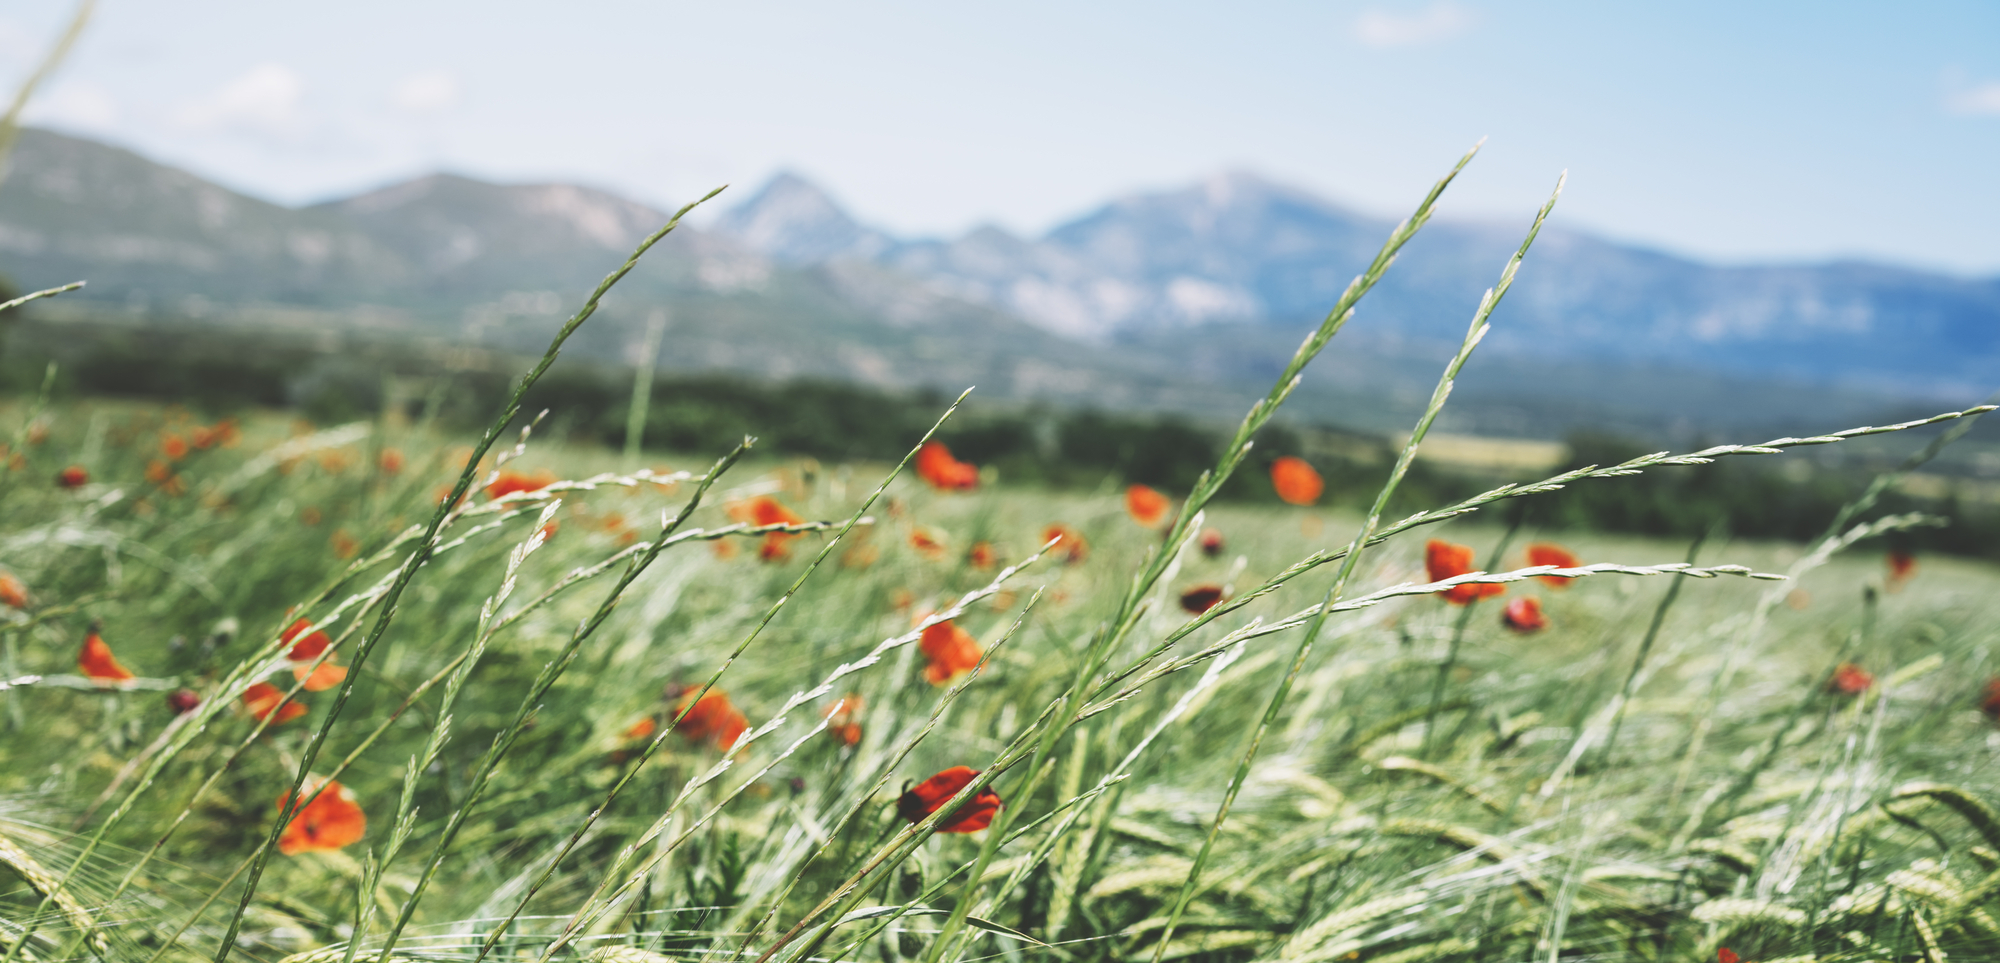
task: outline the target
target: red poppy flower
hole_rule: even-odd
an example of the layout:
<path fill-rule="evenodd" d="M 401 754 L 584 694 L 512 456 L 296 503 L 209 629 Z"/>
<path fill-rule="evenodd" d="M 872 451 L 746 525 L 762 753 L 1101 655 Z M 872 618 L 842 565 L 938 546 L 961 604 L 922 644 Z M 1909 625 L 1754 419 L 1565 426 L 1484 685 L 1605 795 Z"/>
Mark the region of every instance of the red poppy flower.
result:
<path fill-rule="evenodd" d="M 690 690 L 676 705 L 675 714 L 687 713 L 675 726 L 675 730 L 692 743 L 712 739 L 717 748 L 726 751 L 732 748 L 748 727 L 747 718 L 732 704 L 724 690 L 712 688 L 689 708 L 688 702 L 695 690 Z"/>
<path fill-rule="evenodd" d="M 1981 710 L 1990 717 L 2000 721 L 2000 678 L 1994 678 L 1987 683 L 1980 706 Z"/>
<path fill-rule="evenodd" d="M 1567 550 L 1553 544 L 1545 543 L 1528 545 L 1527 552 L 1528 565 L 1533 566 L 1549 565 L 1564 568 L 1573 568 L 1579 566 L 1579 559 Z M 1546 584 L 1558 589 L 1567 588 L 1573 580 L 1571 576 L 1537 576 Z"/>
<path fill-rule="evenodd" d="M 923 443 L 916 457 L 916 471 L 920 478 L 935 488 L 942 490 L 969 490 L 975 488 L 978 482 L 978 467 L 955 459 L 943 443 L 934 439 Z"/>
<path fill-rule="evenodd" d="M 1221 601 L 1224 594 L 1223 588 L 1215 585 L 1202 585 L 1187 590 L 1180 595 L 1180 604 L 1184 610 L 1197 615 L 1205 613 Z"/>
<path fill-rule="evenodd" d="M 1874 680 L 1872 674 L 1852 663 L 1842 663 L 1837 667 L 1827 683 L 1827 691 L 1834 694 L 1851 696 L 1860 694 L 1872 687 Z"/>
<path fill-rule="evenodd" d="M 943 685 L 958 675 L 977 666 L 984 652 L 975 637 L 949 620 L 927 626 L 920 637 L 919 648 L 928 661 L 924 677 L 934 685 Z"/>
<path fill-rule="evenodd" d="M 310 620 L 302 618 L 297 620 L 281 634 L 281 643 L 291 643 L 292 647 L 287 656 L 290 660 L 303 661 L 314 659 L 331 644 L 331 638 L 323 631 L 315 631 L 301 638 L 300 634 L 312 624 Z"/>
<path fill-rule="evenodd" d="M 89 482 L 88 472 L 81 465 L 71 465 L 58 472 L 57 483 L 63 489 L 75 489 L 83 486 Z"/>
<path fill-rule="evenodd" d="M 1718 951 L 1718 959 L 1719 963 L 1739 963 L 1739 956 L 1728 948 L 1720 948 Z"/>
<path fill-rule="evenodd" d="M 649 739 L 657 730 L 657 722 L 650 716 L 645 716 L 628 728 L 623 735 L 627 740 L 642 740 Z"/>
<path fill-rule="evenodd" d="M 1270 470 L 1271 479 L 1278 496 L 1287 503 L 1301 506 L 1314 504 L 1324 491 L 1324 481 L 1319 472 L 1303 459 L 1292 456 L 1284 456 L 1276 459 L 1272 464 Z"/>
<path fill-rule="evenodd" d="M 759 496 L 743 502 L 733 503 L 725 510 L 732 520 L 754 526 L 802 524 L 805 520 L 771 496 Z M 789 543 L 798 533 L 770 532 L 765 534 L 758 555 L 763 561 L 782 561 L 790 557 Z"/>
<path fill-rule="evenodd" d="M 30 603 L 26 585 L 18 578 L 10 573 L 0 572 L 0 603 L 16 609 L 26 609 Z"/>
<path fill-rule="evenodd" d="M 1207 528 L 1201 533 L 1199 541 L 1200 549 L 1205 556 L 1212 558 L 1220 556 L 1225 548 L 1225 541 L 1223 536 L 1217 529 Z"/>
<path fill-rule="evenodd" d="M 170 461 L 178 461 L 189 453 L 189 446 L 186 440 L 177 434 L 168 434 L 161 441 L 161 453 Z"/>
<path fill-rule="evenodd" d="M 395 474 L 401 471 L 404 464 L 404 456 L 399 449 L 391 447 L 383 449 L 378 456 L 378 467 L 384 474 Z"/>
<path fill-rule="evenodd" d="M 135 675 L 117 661 L 110 648 L 100 637 L 97 625 L 93 623 L 88 630 L 78 657 L 78 666 L 83 675 L 95 682 L 104 683 L 116 683 L 132 679 Z"/>
<path fill-rule="evenodd" d="M 967 564 L 971 567 L 978 570 L 987 570 L 993 568 L 997 561 L 997 554 L 991 543 L 987 541 L 981 541 L 974 544 L 969 551 L 967 557 Z"/>
<path fill-rule="evenodd" d="M 279 846 L 281 853 L 291 856 L 303 852 L 336 850 L 363 839 L 366 829 L 366 818 L 353 793 L 338 782 L 327 780 L 322 791 L 295 814 L 280 837 Z M 304 788 L 308 796 L 320 787 L 322 780 L 309 779 Z M 281 794 L 276 806 L 281 812 L 290 798 L 288 794 Z"/>
<path fill-rule="evenodd" d="M 1053 539 L 1060 538 L 1060 542 L 1051 550 L 1054 557 L 1060 558 L 1068 564 L 1080 563 L 1087 557 L 1089 550 L 1088 542 L 1075 530 L 1061 523 L 1054 523 L 1044 529 L 1041 536 L 1041 541 L 1044 545 Z"/>
<path fill-rule="evenodd" d="M 862 696 L 850 693 L 826 709 L 827 726 L 826 731 L 831 739 L 842 746 L 854 746 L 860 741 L 862 734 L 860 719 L 863 707 Z"/>
<path fill-rule="evenodd" d="M 219 439 L 219 433 L 214 429 L 207 426 L 196 426 L 190 430 L 190 442 L 194 448 L 205 450 L 216 444 Z"/>
<path fill-rule="evenodd" d="M 167 698 L 170 709 L 177 715 L 183 714 L 199 706 L 201 701 L 200 696 L 191 689 L 182 688 L 170 692 Z"/>
<path fill-rule="evenodd" d="M 1899 591 L 1906 582 L 1914 576 L 1917 566 L 1917 561 L 1911 553 L 1899 550 L 1892 550 L 1887 553 L 1886 561 L 1889 572 L 1887 587 L 1890 591 Z"/>
<path fill-rule="evenodd" d="M 1430 581 L 1438 581 L 1473 572 L 1473 552 L 1470 547 L 1433 539 L 1426 543 L 1426 570 Z M 1471 583 L 1453 587 L 1436 594 L 1453 604 L 1467 604 L 1475 600 L 1505 593 L 1505 585 Z"/>
<path fill-rule="evenodd" d="M 1152 528 L 1158 527 L 1167 517 L 1173 502 L 1163 493 L 1144 485 L 1135 484 L 1128 487 L 1125 496 L 1126 508 L 1133 519 L 1143 527 Z"/>
<path fill-rule="evenodd" d="M 298 702 L 284 699 L 284 692 L 268 682 L 258 682 L 248 687 L 242 695 L 242 702 L 245 708 L 252 716 L 261 721 L 276 711 L 276 717 L 271 724 L 277 726 L 307 713 L 306 707 Z"/>
<path fill-rule="evenodd" d="M 980 772 L 961 765 L 944 770 L 906 791 L 897 801 L 898 814 L 913 824 L 920 822 L 944 804 L 978 776 Z M 938 833 L 970 833 L 988 828 L 1002 803 L 1000 797 L 989 788 L 983 788 L 970 800 L 936 825 Z"/>
<path fill-rule="evenodd" d="M 928 526 L 919 526 L 913 529 L 908 539 L 910 545 L 920 555 L 929 560 L 941 560 L 946 554 L 946 538 L 943 532 Z"/>
<path fill-rule="evenodd" d="M 303 689 L 307 691 L 324 691 L 340 685 L 347 675 L 347 669 L 330 661 L 320 664 L 316 669 L 305 665 L 295 665 L 292 670 L 295 679 L 303 682 Z"/>
<path fill-rule="evenodd" d="M 1538 631 L 1547 627 L 1548 621 L 1541 609 L 1539 599 L 1532 597 L 1524 597 L 1511 600 L 1503 609 L 1503 623 L 1506 627 L 1515 631 L 1525 633 Z"/>
<path fill-rule="evenodd" d="M 539 473 L 533 476 L 511 471 L 501 471 L 492 483 L 486 486 L 485 491 L 489 498 L 497 499 L 513 493 L 537 491 L 556 481 L 554 476 L 545 472 Z"/>

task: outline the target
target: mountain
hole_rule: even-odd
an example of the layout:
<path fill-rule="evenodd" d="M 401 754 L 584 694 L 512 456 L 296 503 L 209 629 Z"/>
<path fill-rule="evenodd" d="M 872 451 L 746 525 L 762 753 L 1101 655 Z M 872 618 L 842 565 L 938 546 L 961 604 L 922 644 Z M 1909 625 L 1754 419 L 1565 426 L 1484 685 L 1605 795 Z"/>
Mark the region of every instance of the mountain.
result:
<path fill-rule="evenodd" d="M 901 239 L 861 222 L 803 177 L 782 174 L 704 229 L 683 226 L 647 256 L 568 345 L 573 354 L 635 364 L 649 316 L 667 313 L 663 368 L 846 379 L 889 388 L 980 389 L 979 398 L 1178 411 L 1231 420 L 1262 392 L 1393 225 L 1256 176 L 1237 172 L 1180 190 L 1122 197 L 1034 239 L 986 226 L 954 239 Z M 35 306 L 36 317 L 171 330 L 178 325 L 290 329 L 316 338 L 348 331 L 538 353 L 556 325 L 667 213 L 608 192 L 572 184 L 496 184 L 440 173 L 302 209 L 269 204 L 115 147 L 39 130 L 24 130 L 0 186 L 0 273 L 28 289 L 88 278 L 87 290 Z M 1581 424 L 1650 434 L 1666 430 L 1796 431 L 1891 417 L 1984 394 L 2000 359 L 2000 284 L 1862 264 L 1720 268 L 1553 228 L 1545 231 L 1441 424 L 1450 430 L 1553 437 Z M 1288 405 L 1293 417 L 1390 432 L 1408 424 L 1524 227 L 1435 222 L 1416 238 Z"/>
<path fill-rule="evenodd" d="M 2000 365 L 2000 278 L 1970 280 L 1864 263 L 1718 267 L 1552 227 L 1543 232 L 1496 320 L 1486 351 L 1517 359 L 1664 367 L 1861 386 L 1902 395 L 1966 397 L 1992 390 Z M 861 258 L 896 267 L 954 296 L 1002 308 L 1049 330 L 1094 342 L 1148 342 L 1167 336 L 1210 359 L 1208 374 L 1225 378 L 1248 370 L 1213 363 L 1215 353 L 1232 354 L 1247 325 L 1281 329 L 1291 339 L 1321 316 L 1374 254 L 1393 225 L 1249 173 L 1227 173 L 1188 188 L 1123 197 L 1030 240 L 987 226 L 953 239 L 818 248 L 822 259 Z M 1413 342 L 1457 342 L 1482 291 L 1493 283 L 1528 222 L 1514 226 L 1434 221 L 1414 240 L 1362 307 L 1348 336 L 1375 349 Z M 761 209 L 767 203 L 817 210 L 816 223 L 841 223 L 850 237 L 867 230 L 790 178 L 781 195 L 759 194 L 730 212 L 720 227 L 781 222 Z M 768 229 L 737 238 L 760 251 L 788 244 L 785 234 Z"/>
<path fill-rule="evenodd" d="M 821 189 L 795 174 L 782 171 L 766 183 L 751 200 L 726 210 L 715 229 L 780 262 L 788 264 L 815 264 L 835 259 L 874 259 L 895 244 L 893 239 L 856 221 Z"/>
<path fill-rule="evenodd" d="M 31 128 L 23 131 L 0 189 L 0 272 L 27 290 L 87 278 L 86 290 L 38 305 L 43 315 L 163 326 L 190 322 L 318 330 L 354 328 L 539 353 L 558 322 L 668 214 L 608 193 L 567 184 L 502 185 L 441 173 L 299 210 L 259 201 L 115 147 Z M 660 362 L 667 369 L 735 371 L 764 376 L 838 378 L 895 388 L 934 387 L 954 393 L 976 383 L 987 396 L 1135 407 L 1204 403 L 1214 392 L 1180 392 L 1169 366 L 1128 352 L 1076 343 L 992 308 L 944 296 L 894 271 L 861 262 L 791 267 L 722 235 L 683 225 L 656 247 L 569 344 L 571 352 L 630 364 L 649 315 L 664 309 L 672 320 Z"/>

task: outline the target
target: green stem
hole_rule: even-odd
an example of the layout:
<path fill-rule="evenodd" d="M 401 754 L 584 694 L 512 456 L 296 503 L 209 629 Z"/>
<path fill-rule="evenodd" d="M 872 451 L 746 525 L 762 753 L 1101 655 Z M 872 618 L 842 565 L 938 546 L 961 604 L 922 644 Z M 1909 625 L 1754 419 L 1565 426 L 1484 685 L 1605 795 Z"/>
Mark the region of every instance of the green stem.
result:
<path fill-rule="evenodd" d="M 1198 888 L 1202 872 L 1267 733 L 1275 725 L 1297 677 L 1301 674 L 1332 608 L 1340 598 L 1391 497 L 1408 471 L 1417 451 L 1448 398 L 1458 374 L 1488 329 L 1488 317 L 1509 289 L 1521 263 L 1561 193 L 1564 179 L 1560 178 L 1555 190 L 1537 215 L 1525 239 L 1502 271 L 1500 282 L 1484 296 L 1457 354 L 1451 360 L 1389 477 L 1377 495 L 1366 522 L 1350 544 L 1341 567 L 1312 618 L 1286 672 L 1271 697 L 1228 786 L 1209 829 L 1173 905 L 1153 954 L 1154 963 L 1160 963 L 1177 925 Z"/>

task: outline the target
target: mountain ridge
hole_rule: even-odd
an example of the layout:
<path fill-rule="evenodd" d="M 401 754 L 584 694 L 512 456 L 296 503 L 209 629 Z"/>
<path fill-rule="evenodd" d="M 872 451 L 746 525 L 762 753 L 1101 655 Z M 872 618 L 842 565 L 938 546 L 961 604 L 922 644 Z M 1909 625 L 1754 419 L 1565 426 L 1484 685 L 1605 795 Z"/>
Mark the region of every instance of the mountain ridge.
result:
<path fill-rule="evenodd" d="M 683 225 L 618 286 L 570 348 L 610 361 L 635 364 L 647 317 L 663 309 L 672 317 L 662 367 L 785 377 L 842 377 L 881 387 L 964 388 L 1030 402 L 1216 412 L 1261 396 L 1309 326 L 1316 324 L 1393 225 L 1254 174 L 1233 171 L 1185 188 L 1119 197 L 1032 239 L 987 225 L 954 238 L 902 240 L 859 221 L 809 180 L 784 174 L 704 227 Z M 42 309 L 160 324 L 222 319 L 360 327 L 539 353 L 552 324 L 668 214 L 614 193 L 571 184 L 495 184 L 443 172 L 296 209 L 269 204 L 105 144 L 25 129 L 0 192 L 0 269 L 31 287 L 89 278 L 84 296 Z M 2000 362 L 2000 281 L 1968 282 L 1870 264 L 1718 268 L 1550 227 L 1527 262 L 1449 416 L 1460 428 L 1551 436 L 1594 418 L 1672 425 L 1677 402 L 1701 422 L 1744 423 L 1732 397 L 1786 400 L 1774 381 L 1801 387 L 1783 419 L 1818 414 L 1841 392 L 1840 411 L 1983 395 Z M 1477 302 L 1519 239 L 1502 225 L 1436 221 L 1416 238 L 1292 401 L 1298 417 L 1371 427 L 1400 425 L 1419 407 Z M 1637 372 L 1629 399 L 1581 396 L 1597 370 Z M 1676 402 L 1675 371 L 1708 396 Z M 1882 340 L 1882 318 L 1893 315 L 1907 337 Z"/>
<path fill-rule="evenodd" d="M 2000 278 L 1962 278 L 1861 261 L 1722 266 L 1606 240 L 1557 225 L 1545 229 L 1496 319 L 1490 351 L 1521 358 L 1539 354 L 1626 364 L 1667 362 L 1739 373 L 1858 384 L 1906 394 L 1983 394 L 2000 365 Z M 1252 173 L 1231 170 L 1190 186 L 1118 197 L 1030 239 L 983 227 L 953 238 L 906 240 L 879 250 L 849 249 L 827 257 L 864 257 L 895 266 L 957 296 L 999 307 L 1054 331 L 1102 343 L 1176 328 L 1198 346 L 1229 338 L 1228 324 L 1266 324 L 1294 330 L 1314 323 L 1373 255 L 1393 224 Z M 1356 318 L 1355 334 L 1390 339 L 1457 339 L 1470 310 L 1519 241 L 1519 234 L 1493 222 L 1435 221 L 1414 239 Z M 761 192 L 738 205 L 718 227 L 757 220 Z M 787 202 L 797 205 L 802 186 L 788 181 Z M 871 230 L 840 211 L 856 232 Z M 738 237 L 755 250 L 759 238 Z"/>

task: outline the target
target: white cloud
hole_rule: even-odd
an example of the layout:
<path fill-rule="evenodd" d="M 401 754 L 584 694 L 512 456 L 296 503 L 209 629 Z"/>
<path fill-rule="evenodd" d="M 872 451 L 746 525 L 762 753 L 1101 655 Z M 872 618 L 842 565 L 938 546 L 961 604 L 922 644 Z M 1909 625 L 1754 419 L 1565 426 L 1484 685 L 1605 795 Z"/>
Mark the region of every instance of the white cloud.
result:
<path fill-rule="evenodd" d="M 305 125 L 302 105 L 304 86 L 301 77 L 289 67 L 275 63 L 265 63 L 252 68 L 205 97 L 183 106 L 173 118 L 185 128 L 207 131 L 231 129 L 270 134 L 295 133 Z"/>
<path fill-rule="evenodd" d="M 405 78 L 397 86 L 392 95 L 392 101 L 397 108 L 412 114 L 437 114 L 457 106 L 461 100 L 463 91 L 457 76 L 448 70 L 437 69 L 418 73 Z"/>
<path fill-rule="evenodd" d="M 118 125 L 121 115 L 116 103 L 108 92 L 95 84 L 79 82 L 64 84 L 34 98 L 22 113 L 25 122 L 81 129 L 108 130 Z"/>
<path fill-rule="evenodd" d="M 1473 16 L 1468 10 L 1448 0 L 1442 0 L 1417 13 L 1401 14 L 1378 10 L 1364 11 L 1355 22 L 1355 36 L 1364 44 L 1374 47 L 1396 47 L 1428 44 L 1448 39 L 1461 33 L 1472 24 Z"/>
<path fill-rule="evenodd" d="M 2000 81 L 1987 81 L 1957 90 L 1947 95 L 1946 107 L 1955 113 L 1971 115 L 2000 116 Z"/>

